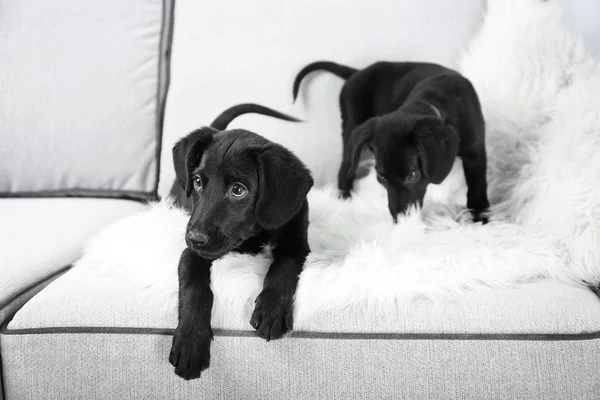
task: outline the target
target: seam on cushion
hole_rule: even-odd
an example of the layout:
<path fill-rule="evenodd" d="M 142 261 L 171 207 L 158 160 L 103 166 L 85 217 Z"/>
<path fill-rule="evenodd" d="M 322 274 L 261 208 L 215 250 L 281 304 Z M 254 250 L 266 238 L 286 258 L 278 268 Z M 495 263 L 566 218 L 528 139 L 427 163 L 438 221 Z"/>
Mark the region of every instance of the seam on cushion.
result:
<path fill-rule="evenodd" d="M 123 199 L 141 202 L 145 202 L 157 200 L 156 194 L 151 192 L 133 191 L 128 191 L 96 189 L 86 189 L 76 188 L 74 189 L 48 190 L 25 192 L 0 192 L 0 198 L 49 198 L 66 197 L 89 198 L 100 198 Z"/>
<path fill-rule="evenodd" d="M 287 334 L 284 338 L 319 339 L 364 340 L 426 340 L 467 341 L 577 341 L 600 339 L 600 330 L 589 332 L 562 334 L 534 333 L 521 334 L 517 333 L 512 334 L 506 333 L 499 334 L 449 333 L 395 333 L 331 332 L 301 331 L 293 331 Z M 68 334 L 117 334 L 140 335 L 173 335 L 175 329 L 160 328 L 112 327 L 51 327 L 8 329 L 8 325 L 13 319 L 16 312 L 0 324 L 0 335 L 7 335 Z M 214 336 L 221 337 L 253 337 L 258 338 L 255 331 L 247 330 L 213 329 Z M 36 284 L 33 287 L 53 278 L 71 268 L 70 265 Z M 594 289 L 587 288 L 591 291 L 600 296 Z M 19 296 L 13 296 L 13 300 Z"/>
<path fill-rule="evenodd" d="M 56 271 L 50 275 L 43 278 L 37 281 L 33 284 L 19 291 L 15 294 L 0 303 L 0 309 L 5 307 L 35 287 L 55 278 L 70 269 L 73 265 L 68 265 Z M 12 315 L 9 319 L 8 317 L 7 320 L 12 320 Z"/>
<path fill-rule="evenodd" d="M 600 331 L 574 334 L 482 334 L 408 333 L 377 333 L 325 332 L 295 331 L 285 336 L 286 338 L 319 339 L 364 340 L 411 340 L 486 341 L 492 340 L 505 341 L 575 341 L 600 339 Z M 38 328 L 8 329 L 6 322 L 0 329 L 0 334 L 5 335 L 67 334 L 117 334 L 140 335 L 173 335 L 174 329 L 114 327 L 58 327 Z M 213 334 L 218 337 L 248 337 L 259 338 L 254 331 L 242 330 L 214 329 Z"/>
<path fill-rule="evenodd" d="M 164 121 L 166 110 L 166 104 L 170 86 L 171 64 L 171 59 L 175 12 L 175 0 L 162 0 L 163 12 L 163 17 L 161 33 L 159 44 L 158 80 L 157 91 L 157 98 L 156 127 L 157 131 L 156 154 L 156 172 L 154 192 L 156 199 L 160 198 L 158 191 L 160 179 L 163 139 Z"/>

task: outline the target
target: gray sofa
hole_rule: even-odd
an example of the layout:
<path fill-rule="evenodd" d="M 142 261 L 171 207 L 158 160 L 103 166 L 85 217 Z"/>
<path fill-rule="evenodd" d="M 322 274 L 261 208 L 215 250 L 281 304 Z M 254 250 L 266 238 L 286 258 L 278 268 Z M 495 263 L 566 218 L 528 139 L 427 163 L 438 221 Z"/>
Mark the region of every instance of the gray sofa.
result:
<path fill-rule="evenodd" d="M 251 48 L 262 60 L 248 60 L 248 53 L 231 37 L 215 33 L 210 21 L 233 20 L 222 32 L 247 29 L 235 17 L 260 31 L 265 17 L 274 25 L 311 17 L 306 9 L 315 9 L 314 31 L 341 12 L 368 13 L 361 1 L 348 1 L 342 11 L 337 4 L 312 0 L 277 14 L 275 1 L 263 0 L 248 8 L 239 0 L 227 5 L 179 0 L 176 10 L 171 0 L 99 1 L 49 3 L 36 0 L 0 1 L 0 233 L 0 346 L 2 399 L 279 399 L 385 399 L 600 399 L 600 299 L 592 290 L 544 281 L 438 302 L 424 299 L 408 304 L 396 315 L 375 319 L 350 311 L 316 316 L 309 328 L 272 343 L 257 338 L 246 319 L 215 314 L 211 367 L 198 380 L 187 382 L 177 377 L 167 359 L 177 313 L 149 303 L 127 284 L 87 269 L 69 268 L 82 254 L 87 240 L 112 222 L 144 209 L 144 203 L 164 195 L 173 178 L 169 156 L 172 141 L 233 103 L 251 100 L 271 105 L 288 104 L 291 79 L 302 62 L 326 56 L 324 44 L 302 47 L 288 30 Z M 379 4 L 397 11 L 399 24 L 418 44 L 431 40 L 435 60 L 449 64 L 482 18 L 485 1 L 465 0 L 451 4 L 442 0 L 389 2 Z M 320 123 L 290 137 L 277 133 L 282 126 L 247 118 L 252 129 L 291 147 L 312 168 L 318 185 L 333 179 L 337 160 L 319 160 L 311 155 L 324 129 L 337 130 L 339 121 L 334 102 L 340 84 L 333 80 L 324 83 L 326 98 L 315 107 Z M 361 49 L 359 62 L 380 58 L 429 58 L 420 45 L 395 57 L 388 46 L 369 45 L 370 37 L 362 45 L 340 50 L 339 59 Z M 358 28 L 390 41 L 384 32 L 397 23 L 392 20 Z M 298 44 L 287 57 L 275 51 L 269 60 L 266 49 L 278 42 Z M 441 34 L 421 31 L 420 23 L 446 30 L 460 26 L 443 38 L 443 50 L 433 38 Z M 571 2 L 568 16 L 576 22 L 585 13 L 585 1 Z M 265 80 L 257 93 L 252 93 L 238 81 Z M 318 43 L 320 38 L 310 29 L 298 34 Z M 338 30 L 353 30 L 342 17 Z M 270 94 L 262 90 L 269 82 L 277 88 Z M 414 21 L 414 13 L 427 13 L 422 22 Z M 239 65 L 217 60 L 240 57 Z M 280 58 L 285 66 L 269 66 Z M 201 44 L 190 39 L 204 34 Z M 227 76 L 232 86 L 222 90 Z"/>

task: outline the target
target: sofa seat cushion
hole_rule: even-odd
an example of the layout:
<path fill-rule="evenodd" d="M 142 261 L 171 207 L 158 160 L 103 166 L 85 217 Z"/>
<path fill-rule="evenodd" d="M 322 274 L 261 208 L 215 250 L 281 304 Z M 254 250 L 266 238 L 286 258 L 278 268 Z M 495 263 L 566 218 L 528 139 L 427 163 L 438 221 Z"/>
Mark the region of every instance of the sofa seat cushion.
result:
<path fill-rule="evenodd" d="M 398 307 L 398 312 L 391 314 L 378 314 L 347 309 L 320 313 L 295 323 L 295 331 L 300 332 L 368 334 L 374 333 L 391 334 L 532 335 L 571 335 L 600 333 L 600 299 L 587 288 L 571 286 L 551 281 L 541 281 L 522 285 L 516 288 L 469 293 L 465 296 L 439 301 L 419 299 Z M 47 287 L 20 310 L 9 324 L 9 329 L 35 329 L 79 327 L 174 329 L 177 322 L 176 302 L 166 301 L 167 297 L 93 269 L 75 267 Z M 219 293 L 216 292 L 212 318 L 213 328 L 225 331 L 254 331 L 249 324 L 253 304 L 248 304 L 242 309 L 234 310 L 219 302 Z"/>
<path fill-rule="evenodd" d="M 0 278 L 0 311 L 21 294 L 69 266 L 81 255 L 85 242 L 102 228 L 118 219 L 145 208 L 142 203 L 124 200 L 108 199 L 78 199 L 74 198 L 48 199 L 0 199 Z"/>
<path fill-rule="evenodd" d="M 553 282 L 530 283 L 514 289 L 489 291 L 442 302 L 419 300 L 400 308 L 396 315 L 385 317 L 347 311 L 315 317 L 281 340 L 267 342 L 257 337 L 248 324 L 249 314 L 215 309 L 213 319 L 215 337 L 211 352 L 211 365 L 197 381 L 185 381 L 176 376 L 168 360 L 172 332 L 177 322 L 176 311 L 159 298 L 149 298 L 146 292 L 109 276 L 102 276 L 91 270 L 75 267 L 50 284 L 22 308 L 0 334 L 5 390 L 8 398 L 37 399 L 50 391 L 66 398 L 92 398 L 115 399 L 135 398 L 226 399 L 290 398 L 299 399 L 332 398 L 362 399 L 369 398 L 400 398 L 595 399 L 600 381 L 597 371 L 600 367 L 600 300 L 589 290 Z"/>

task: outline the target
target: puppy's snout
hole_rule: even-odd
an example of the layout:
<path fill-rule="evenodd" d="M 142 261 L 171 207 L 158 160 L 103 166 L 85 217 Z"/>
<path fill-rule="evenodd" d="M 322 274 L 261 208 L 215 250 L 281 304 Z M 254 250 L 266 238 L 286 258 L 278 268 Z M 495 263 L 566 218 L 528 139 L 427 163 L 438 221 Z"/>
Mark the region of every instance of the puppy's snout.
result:
<path fill-rule="evenodd" d="M 204 233 L 200 232 L 193 231 L 189 231 L 187 234 L 187 239 L 189 243 L 192 247 L 197 247 L 195 248 L 205 245 L 208 241 L 208 235 Z"/>

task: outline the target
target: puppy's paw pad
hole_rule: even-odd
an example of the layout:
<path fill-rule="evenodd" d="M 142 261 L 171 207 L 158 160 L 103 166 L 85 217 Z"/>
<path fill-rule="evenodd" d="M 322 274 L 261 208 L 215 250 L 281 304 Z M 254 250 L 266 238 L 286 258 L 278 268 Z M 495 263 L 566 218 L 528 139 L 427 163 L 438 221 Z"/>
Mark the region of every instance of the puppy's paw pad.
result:
<path fill-rule="evenodd" d="M 292 305 L 290 300 L 271 290 L 266 289 L 257 298 L 255 308 L 251 318 L 250 323 L 254 329 L 256 329 L 257 335 L 269 341 L 281 338 L 287 332 L 292 329 L 293 323 Z"/>
<path fill-rule="evenodd" d="M 173 338 L 173 342 L 169 357 L 169 361 L 175 368 L 175 374 L 186 380 L 195 379 L 200 377 L 202 371 L 206 370 L 210 364 L 210 346 L 212 338 L 212 332 L 198 335 L 176 331 Z"/>

